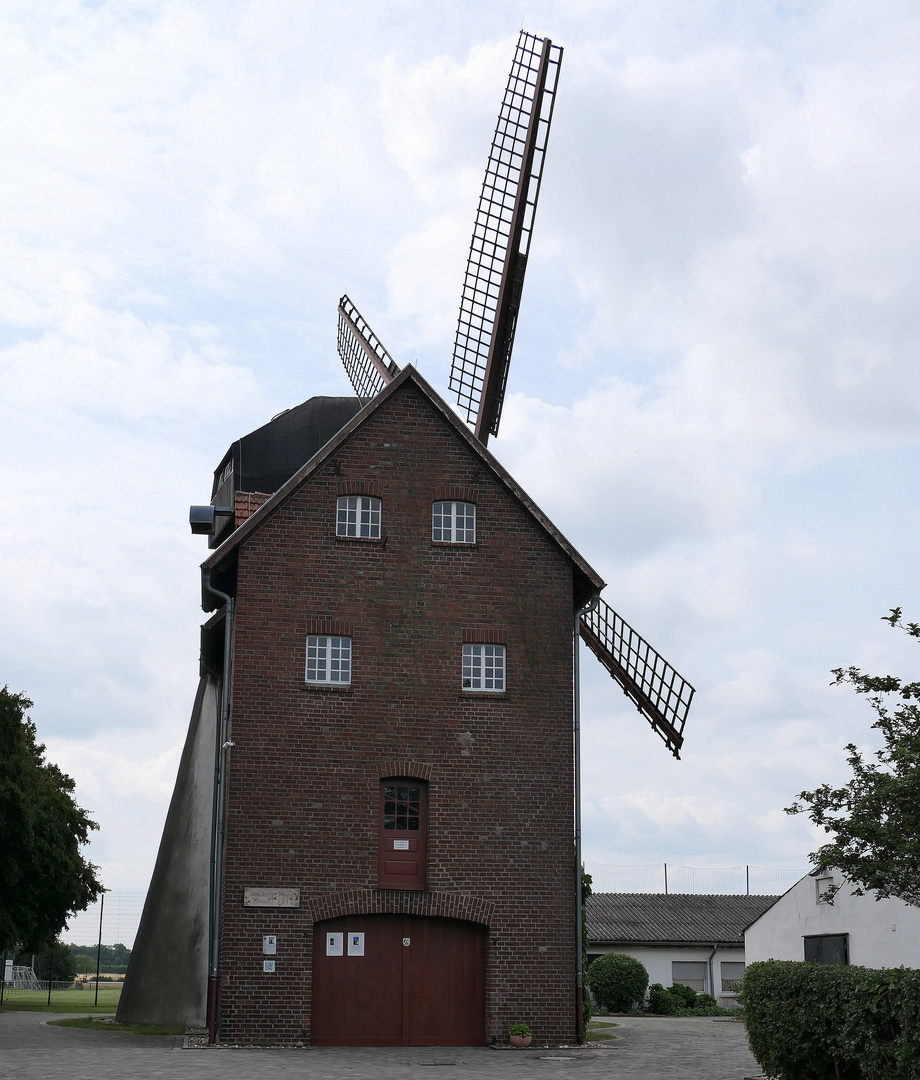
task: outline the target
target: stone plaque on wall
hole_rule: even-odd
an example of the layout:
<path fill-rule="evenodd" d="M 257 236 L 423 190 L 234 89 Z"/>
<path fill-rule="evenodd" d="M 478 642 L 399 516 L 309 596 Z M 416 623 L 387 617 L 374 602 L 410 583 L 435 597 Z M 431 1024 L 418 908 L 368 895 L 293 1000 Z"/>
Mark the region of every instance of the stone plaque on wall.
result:
<path fill-rule="evenodd" d="M 254 888 L 246 887 L 244 891 L 244 906 L 249 907 L 284 908 L 298 908 L 300 904 L 300 890 L 293 888 Z"/>

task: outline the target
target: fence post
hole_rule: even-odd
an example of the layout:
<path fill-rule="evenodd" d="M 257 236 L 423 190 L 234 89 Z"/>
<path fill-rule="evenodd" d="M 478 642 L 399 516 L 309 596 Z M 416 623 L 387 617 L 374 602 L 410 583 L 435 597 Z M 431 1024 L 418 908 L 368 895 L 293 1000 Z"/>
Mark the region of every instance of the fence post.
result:
<path fill-rule="evenodd" d="M 50 1008 L 51 1000 L 53 967 L 54 949 L 54 941 L 52 941 L 50 946 L 49 967 L 49 980 L 47 1004 Z"/>
<path fill-rule="evenodd" d="M 99 927 L 97 947 L 97 959 L 95 983 L 94 1007 L 98 1006 L 99 979 L 100 971 L 101 943 L 103 920 L 104 902 L 105 890 L 103 890 L 100 899 L 100 912 Z"/>
<path fill-rule="evenodd" d="M 2 1006 L 4 997 L 4 992 L 6 980 L 6 957 L 7 955 L 5 947 L 2 956 L 2 974 L 0 974 L 0 1006 Z"/>
<path fill-rule="evenodd" d="M 664 878 L 665 894 L 668 895 L 668 883 L 667 868 L 667 864 L 665 861 L 664 866 Z"/>
<path fill-rule="evenodd" d="M 749 865 L 746 865 L 745 869 L 746 871 L 746 895 L 750 895 L 750 890 L 749 869 Z"/>

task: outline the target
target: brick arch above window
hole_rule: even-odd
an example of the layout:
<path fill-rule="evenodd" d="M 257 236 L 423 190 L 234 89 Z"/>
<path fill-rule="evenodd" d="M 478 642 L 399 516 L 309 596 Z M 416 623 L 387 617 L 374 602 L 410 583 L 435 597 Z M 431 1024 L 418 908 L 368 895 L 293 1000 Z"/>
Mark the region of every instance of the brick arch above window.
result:
<path fill-rule="evenodd" d="M 458 501 L 476 504 L 478 500 L 478 487 L 471 485 L 440 485 L 433 490 L 433 501 Z"/>
<path fill-rule="evenodd" d="M 354 480 L 341 480 L 337 482 L 336 489 L 337 496 L 352 495 L 361 495 L 379 498 L 381 497 L 381 484 L 377 481 L 356 479 Z"/>
<path fill-rule="evenodd" d="M 407 760 L 389 760 L 377 762 L 377 773 L 378 779 L 391 778 L 412 778 L 427 781 L 431 779 L 433 771 L 433 765 Z"/>
<path fill-rule="evenodd" d="M 494 915 L 494 902 L 478 897 L 459 893 L 359 890 L 352 890 L 308 898 L 307 904 L 313 923 L 343 916 L 370 914 L 398 914 L 452 918 L 490 926 Z"/>

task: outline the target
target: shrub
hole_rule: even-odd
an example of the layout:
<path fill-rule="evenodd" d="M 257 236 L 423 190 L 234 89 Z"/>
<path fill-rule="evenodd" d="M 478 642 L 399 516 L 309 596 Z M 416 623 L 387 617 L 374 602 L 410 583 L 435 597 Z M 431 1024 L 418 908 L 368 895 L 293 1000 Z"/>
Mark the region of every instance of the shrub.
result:
<path fill-rule="evenodd" d="M 676 998 L 678 998 L 678 1007 L 691 1009 L 697 1007 L 699 994 L 692 988 L 682 984 L 677 983 L 673 983 L 668 991 Z"/>
<path fill-rule="evenodd" d="M 675 1015 L 679 1006 L 679 999 L 660 983 L 650 985 L 647 1008 L 648 1012 L 658 1015 Z"/>
<path fill-rule="evenodd" d="M 906 969 L 872 970 L 867 968 L 785 961 L 753 962 L 745 971 L 741 995 L 751 1050 L 767 1076 L 798 1080 L 920 1080 L 920 971 Z"/>
<path fill-rule="evenodd" d="M 509 1035 L 525 1038 L 532 1036 L 532 1031 L 528 1025 L 524 1023 L 517 1023 L 509 1025 Z"/>
<path fill-rule="evenodd" d="M 640 961 L 624 954 L 608 953 L 594 960 L 587 972 L 586 981 L 599 1006 L 609 1012 L 627 1012 L 641 1005 L 648 985 L 648 973 Z"/>

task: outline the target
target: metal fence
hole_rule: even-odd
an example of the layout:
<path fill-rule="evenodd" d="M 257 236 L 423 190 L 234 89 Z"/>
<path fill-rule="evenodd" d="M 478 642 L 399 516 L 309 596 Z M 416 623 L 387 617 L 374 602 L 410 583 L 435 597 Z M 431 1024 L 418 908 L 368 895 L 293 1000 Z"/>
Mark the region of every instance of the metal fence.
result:
<path fill-rule="evenodd" d="M 112 892 L 106 893 L 84 911 L 78 913 L 69 919 L 67 928 L 59 936 L 62 942 L 95 947 L 99 943 L 106 945 L 123 944 L 131 950 L 138 929 L 146 893 L 136 892 Z"/>
<path fill-rule="evenodd" d="M 688 867 L 665 863 L 645 864 L 607 864 L 590 862 L 585 864 L 585 869 L 592 877 L 592 890 L 596 893 L 624 892 L 641 893 L 776 895 L 783 893 L 809 872 L 809 868 L 768 868 L 749 865 L 728 867 Z"/>

